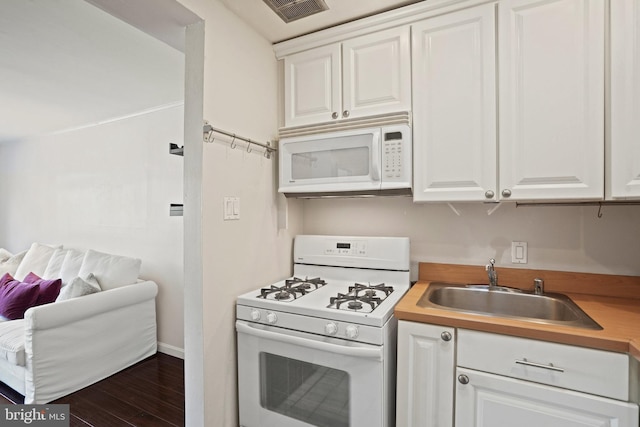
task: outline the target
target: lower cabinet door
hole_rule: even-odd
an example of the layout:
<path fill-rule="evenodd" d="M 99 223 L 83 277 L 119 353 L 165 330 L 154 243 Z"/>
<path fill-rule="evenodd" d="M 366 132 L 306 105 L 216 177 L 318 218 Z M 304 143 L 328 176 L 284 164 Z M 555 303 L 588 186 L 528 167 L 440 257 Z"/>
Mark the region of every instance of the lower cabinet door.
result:
<path fill-rule="evenodd" d="M 638 427 L 638 405 L 510 378 L 462 368 L 457 368 L 455 423 L 456 427 L 598 427 Z"/>
<path fill-rule="evenodd" d="M 404 321 L 399 321 L 398 332 L 397 385 L 396 427 L 453 427 L 453 396 L 455 365 L 455 328 Z"/>

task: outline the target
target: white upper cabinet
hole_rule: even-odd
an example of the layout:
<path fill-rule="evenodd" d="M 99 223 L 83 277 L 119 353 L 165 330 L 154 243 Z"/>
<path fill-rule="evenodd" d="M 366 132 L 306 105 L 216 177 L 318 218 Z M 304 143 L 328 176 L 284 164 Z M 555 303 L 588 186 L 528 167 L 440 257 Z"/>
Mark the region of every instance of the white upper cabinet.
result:
<path fill-rule="evenodd" d="M 495 4 L 486 4 L 480 6 L 434 17 L 412 25 L 412 41 L 414 144 L 414 201 L 468 201 L 497 199 L 496 94 L 496 75 Z"/>
<path fill-rule="evenodd" d="M 410 39 L 409 27 L 405 26 L 381 31 L 347 40 L 343 42 L 317 48 L 286 56 L 284 73 L 285 77 L 285 126 L 288 127 L 327 122 L 338 119 L 354 118 L 410 110 L 411 100 Z"/>
<path fill-rule="evenodd" d="M 601 200 L 604 195 L 604 140 L 605 0 L 502 0 L 499 4 L 499 38 L 500 66 L 499 130 L 500 195 L 503 200 L 554 199 Z"/>
<path fill-rule="evenodd" d="M 294 126 L 331 120 L 333 114 L 337 114 L 341 107 L 341 58 L 339 45 L 329 45 L 289 56 L 284 58 L 285 68 L 285 114 L 287 126 Z"/>
<path fill-rule="evenodd" d="M 608 198 L 613 199 L 640 198 L 640 2 L 636 0 L 613 0 L 611 4 L 611 143 L 608 176 Z"/>
<path fill-rule="evenodd" d="M 402 111 L 409 111 L 411 106 L 410 27 L 401 27 L 379 32 L 345 41 L 342 45 L 343 63 L 343 110 L 341 114 L 342 118 L 353 117 L 360 117 Z"/>

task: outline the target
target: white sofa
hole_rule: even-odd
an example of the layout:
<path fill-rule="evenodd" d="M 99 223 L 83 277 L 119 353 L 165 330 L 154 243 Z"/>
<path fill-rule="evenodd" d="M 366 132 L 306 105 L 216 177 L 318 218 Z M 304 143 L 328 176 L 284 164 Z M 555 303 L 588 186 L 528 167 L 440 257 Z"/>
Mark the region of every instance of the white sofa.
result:
<path fill-rule="evenodd" d="M 25 396 L 24 404 L 47 403 L 101 380 L 156 353 L 157 345 L 155 300 L 158 288 L 154 282 L 137 280 L 130 284 L 122 285 L 110 282 L 104 275 L 104 281 L 100 283 L 100 274 L 96 276 L 103 290 L 92 294 L 32 307 L 25 312 L 24 319 L 9 320 L 0 322 L 0 380 Z"/>

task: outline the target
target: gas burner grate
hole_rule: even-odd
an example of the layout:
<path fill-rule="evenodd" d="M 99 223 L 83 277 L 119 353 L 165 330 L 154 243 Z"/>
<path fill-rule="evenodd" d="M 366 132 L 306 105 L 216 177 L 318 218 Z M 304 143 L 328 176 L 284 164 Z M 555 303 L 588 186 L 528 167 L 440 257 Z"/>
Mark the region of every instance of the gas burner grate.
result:
<path fill-rule="evenodd" d="M 287 302 L 292 301 L 317 289 L 327 284 L 326 281 L 320 278 L 307 278 L 303 279 L 295 277 L 294 278 L 285 280 L 284 284 L 279 286 L 272 285 L 268 288 L 262 288 L 256 298 L 271 299 L 283 302 Z"/>
<path fill-rule="evenodd" d="M 383 283 L 376 285 L 366 285 L 358 283 L 353 284 L 355 285 L 349 287 L 349 292 L 355 291 L 356 295 L 363 293 L 370 296 L 377 294 L 377 291 L 383 292 L 385 295 L 385 297 L 389 295 L 393 292 L 393 286 L 388 286 Z"/>
<path fill-rule="evenodd" d="M 353 294 L 342 294 L 338 293 L 338 295 L 330 298 L 330 304 L 327 308 L 333 308 L 340 309 L 342 304 L 346 302 L 347 309 L 356 311 L 363 310 L 364 306 L 364 302 L 370 305 L 372 312 L 382 301 L 382 299 L 374 296 L 365 296 Z"/>
<path fill-rule="evenodd" d="M 342 310 L 356 311 L 370 313 L 381 304 L 383 300 L 393 292 L 393 286 L 388 286 L 383 283 L 376 285 L 367 285 L 356 283 L 348 288 L 348 293 L 339 293 L 335 296 L 329 299 L 330 304 L 326 307 Z"/>

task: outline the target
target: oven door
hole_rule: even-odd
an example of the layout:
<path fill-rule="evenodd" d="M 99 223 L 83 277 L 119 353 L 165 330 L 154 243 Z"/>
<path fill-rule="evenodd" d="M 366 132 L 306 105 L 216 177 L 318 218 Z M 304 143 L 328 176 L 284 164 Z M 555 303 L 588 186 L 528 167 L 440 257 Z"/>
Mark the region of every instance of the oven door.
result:
<path fill-rule="evenodd" d="M 370 128 L 299 137 L 283 138 L 279 144 L 280 167 L 279 192 L 287 194 L 306 193 L 320 193 L 366 191 L 376 191 L 381 189 L 381 128 Z"/>
<path fill-rule="evenodd" d="M 238 337 L 239 418 L 241 427 L 273 426 L 284 427 L 384 427 L 383 382 L 383 347 L 336 339 L 238 320 L 236 326 Z"/>

